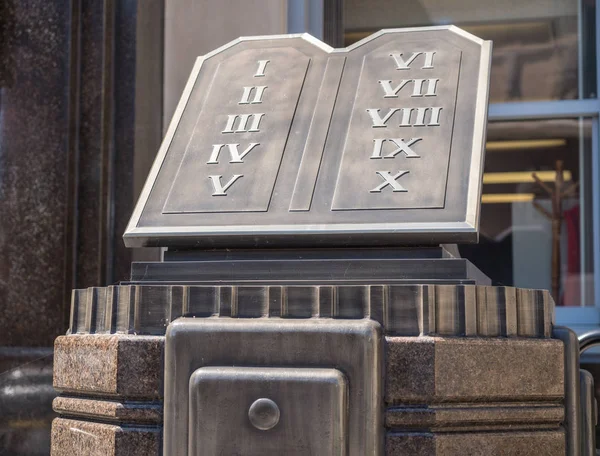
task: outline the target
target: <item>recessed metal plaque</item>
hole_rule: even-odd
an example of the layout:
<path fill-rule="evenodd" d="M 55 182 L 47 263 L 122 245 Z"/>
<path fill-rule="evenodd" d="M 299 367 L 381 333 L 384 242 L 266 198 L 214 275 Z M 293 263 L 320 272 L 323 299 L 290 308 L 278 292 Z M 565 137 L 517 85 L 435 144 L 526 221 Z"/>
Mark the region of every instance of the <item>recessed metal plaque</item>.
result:
<path fill-rule="evenodd" d="M 195 371 L 190 378 L 190 421 L 189 456 L 213 456 L 242 454 L 246 456 L 277 456 L 286 455 L 343 456 L 347 455 L 346 440 L 348 383 L 344 374 L 337 369 L 305 368 L 219 367 L 204 367 Z"/>
<path fill-rule="evenodd" d="M 308 35 L 241 38 L 198 59 L 124 237 L 128 246 L 279 246 L 432 244 L 477 241 L 491 45 L 453 26 L 383 30 L 345 49 L 333 49 Z"/>

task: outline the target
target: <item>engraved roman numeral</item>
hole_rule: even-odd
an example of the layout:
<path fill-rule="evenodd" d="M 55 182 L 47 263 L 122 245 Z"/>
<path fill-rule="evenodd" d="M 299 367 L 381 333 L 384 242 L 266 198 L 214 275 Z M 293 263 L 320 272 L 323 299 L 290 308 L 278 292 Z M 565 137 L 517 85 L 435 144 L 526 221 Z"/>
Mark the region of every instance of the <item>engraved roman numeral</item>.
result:
<path fill-rule="evenodd" d="M 374 145 L 373 152 L 370 159 L 393 158 L 400 153 L 404 153 L 407 158 L 419 158 L 421 157 L 410 148 L 412 146 L 423 139 L 421 138 L 412 138 L 406 142 L 401 138 L 393 138 L 389 139 L 374 139 Z M 397 148 L 387 155 L 382 156 L 382 152 L 383 146 L 386 141 L 395 144 Z"/>
<path fill-rule="evenodd" d="M 219 155 L 223 147 L 227 146 L 231 159 L 228 163 L 243 163 L 244 157 L 250 153 L 254 148 L 261 143 L 251 143 L 243 152 L 239 153 L 239 144 L 217 144 L 213 145 L 212 153 L 207 164 L 218 164 Z"/>
<path fill-rule="evenodd" d="M 227 196 L 226 191 L 239 179 L 244 176 L 241 174 L 234 174 L 232 178 L 224 185 L 221 184 L 222 175 L 212 175 L 208 176 L 212 183 L 214 191 L 211 196 Z"/>
<path fill-rule="evenodd" d="M 387 123 L 394 114 L 399 111 L 401 112 L 401 120 L 399 125 L 400 127 L 413 126 L 439 126 L 440 115 L 442 108 L 440 107 L 421 107 L 417 108 L 393 108 L 389 110 L 387 114 L 383 117 L 380 116 L 379 109 L 366 109 L 373 123 L 372 128 L 380 128 L 387 127 Z M 416 112 L 414 123 L 411 123 L 412 114 L 415 110 Z M 425 124 L 425 117 L 428 112 L 430 112 L 429 120 Z"/>
<path fill-rule="evenodd" d="M 432 107 L 430 108 L 416 108 L 417 114 L 415 121 L 413 126 L 440 126 L 439 119 L 442 108 L 440 107 Z M 403 117 L 400 126 L 410 126 L 410 116 L 415 108 L 411 108 L 409 112 L 406 108 L 403 111 Z M 428 123 L 425 123 L 425 116 L 428 111 L 432 112 Z"/>
<path fill-rule="evenodd" d="M 410 172 L 407 170 L 400 170 L 398 173 L 392 176 L 390 172 L 386 171 L 376 171 L 376 175 L 377 174 L 384 179 L 384 182 L 379 185 L 370 191 L 372 193 L 381 193 L 382 190 L 388 186 L 391 186 L 393 192 L 408 192 L 408 190 L 406 189 L 397 182 L 398 179 L 404 175 Z"/>
<path fill-rule="evenodd" d="M 410 57 L 406 60 L 402 57 L 406 54 L 402 53 L 393 53 L 389 55 L 394 59 L 398 70 L 406 70 L 410 69 L 410 65 L 415 61 L 415 59 L 421 55 L 424 55 L 424 65 L 420 68 L 425 69 L 433 69 L 433 59 L 436 52 L 433 51 L 429 52 L 413 52 Z"/>
<path fill-rule="evenodd" d="M 402 88 L 412 82 L 413 84 L 413 89 L 411 97 L 436 96 L 437 82 L 438 84 L 439 79 L 404 79 L 393 89 L 391 80 L 381 80 L 379 81 L 385 93 L 384 98 L 398 98 L 398 95 Z M 423 88 L 427 80 L 426 90 L 423 94 Z"/>
<path fill-rule="evenodd" d="M 254 73 L 254 77 L 264 77 L 265 75 L 265 71 L 267 64 L 271 61 L 269 60 L 259 60 L 258 63 L 258 68 L 255 74 Z"/>
<path fill-rule="evenodd" d="M 228 115 L 228 118 L 226 126 L 222 133 L 255 132 L 259 132 L 259 126 L 264 113 L 258 113 L 255 114 Z M 250 117 L 252 119 L 249 130 L 247 127 Z M 236 128 L 235 125 L 236 121 L 238 118 L 240 119 Z"/>
<path fill-rule="evenodd" d="M 386 123 L 392 116 L 396 112 L 400 110 L 400 108 L 393 108 L 388 111 L 390 112 L 382 118 L 379 114 L 380 109 L 367 109 L 367 111 L 372 120 L 373 124 L 372 127 L 375 128 L 387 127 Z"/>
<path fill-rule="evenodd" d="M 241 101 L 237 104 L 257 104 L 262 103 L 262 97 L 265 90 L 268 86 L 253 86 L 249 87 L 243 87 L 243 93 Z M 249 99 L 254 91 L 254 97 L 252 101 Z"/>

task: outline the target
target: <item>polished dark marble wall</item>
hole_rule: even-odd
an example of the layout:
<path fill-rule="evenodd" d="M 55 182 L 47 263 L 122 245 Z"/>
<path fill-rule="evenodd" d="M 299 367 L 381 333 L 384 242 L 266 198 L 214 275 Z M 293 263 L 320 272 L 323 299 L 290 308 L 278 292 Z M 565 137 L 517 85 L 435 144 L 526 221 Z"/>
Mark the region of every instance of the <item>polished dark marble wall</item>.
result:
<path fill-rule="evenodd" d="M 6 0 L 0 17 L 5 31 L 1 66 L 7 68 L 0 92 L 0 306 L 0 346 L 51 346 L 54 339 L 64 327 L 64 314 L 66 303 L 65 264 L 67 259 L 65 245 L 69 195 L 68 188 L 69 104 L 68 98 L 70 26 L 69 10 L 58 2 Z"/>
<path fill-rule="evenodd" d="M 134 174 L 144 174 L 147 170 L 135 169 L 139 162 L 145 167 L 157 150 L 161 132 L 162 86 L 161 45 L 163 0 L 1 0 L 0 9 L 0 455 L 33 455 L 49 453 L 49 427 L 52 416 L 52 348 L 54 339 L 67 331 L 71 289 L 115 283 L 127 277 L 131 253 L 124 248 L 121 237 L 135 201 Z M 139 38 L 153 33 L 159 37 L 151 42 Z M 145 113 L 138 115 L 140 97 L 144 99 Z M 148 78 L 148 70 L 161 73 Z"/>

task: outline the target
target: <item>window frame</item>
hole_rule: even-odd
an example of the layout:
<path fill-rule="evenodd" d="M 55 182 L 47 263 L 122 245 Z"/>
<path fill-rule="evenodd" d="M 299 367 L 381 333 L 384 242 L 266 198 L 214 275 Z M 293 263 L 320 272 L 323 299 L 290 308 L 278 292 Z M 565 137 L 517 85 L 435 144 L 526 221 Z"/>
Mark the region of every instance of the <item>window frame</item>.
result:
<path fill-rule="evenodd" d="M 600 115 L 600 99 L 598 95 L 600 89 L 600 0 L 596 0 L 595 19 L 596 71 L 596 98 L 568 100 L 534 101 L 494 103 L 489 105 L 488 122 L 499 121 L 514 121 L 539 119 L 590 118 L 592 123 L 591 145 L 592 149 L 591 171 L 592 187 L 592 218 L 593 230 L 592 245 L 593 259 L 594 305 L 583 307 L 556 307 L 556 324 L 573 327 L 577 332 L 600 326 L 600 155 L 599 151 L 600 133 L 599 123 Z M 336 47 L 342 46 L 341 37 L 344 29 L 343 16 L 344 0 L 287 0 L 288 8 L 288 33 L 310 32 L 316 37 L 329 42 Z M 582 35 L 582 0 L 578 0 L 579 26 L 579 37 L 581 43 Z M 581 44 L 579 50 L 579 61 L 582 61 Z M 578 79 L 581 87 L 582 76 L 581 70 Z"/>
<path fill-rule="evenodd" d="M 556 306 L 556 324 L 568 326 L 583 331 L 600 325 L 600 155 L 599 151 L 600 131 L 599 125 L 600 111 L 600 100 L 597 95 L 600 88 L 600 0 L 596 0 L 595 19 L 596 63 L 596 98 L 569 100 L 558 100 L 546 101 L 493 103 L 489 105 L 488 116 L 488 122 L 499 121 L 513 121 L 539 119 L 578 118 L 585 117 L 591 119 L 592 123 L 591 145 L 592 149 L 591 153 L 592 205 L 592 242 L 593 264 L 594 300 L 593 306 L 579 307 L 568 307 Z M 581 0 L 578 0 L 579 9 L 581 14 Z"/>

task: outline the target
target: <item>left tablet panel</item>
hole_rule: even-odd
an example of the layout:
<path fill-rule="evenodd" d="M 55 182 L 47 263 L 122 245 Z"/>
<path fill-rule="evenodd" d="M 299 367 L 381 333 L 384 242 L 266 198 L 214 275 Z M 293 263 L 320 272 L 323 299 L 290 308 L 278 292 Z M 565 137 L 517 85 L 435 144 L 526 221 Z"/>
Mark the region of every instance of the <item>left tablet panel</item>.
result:
<path fill-rule="evenodd" d="M 203 212 L 267 212 L 286 145 L 310 61 L 309 57 L 291 48 L 268 48 L 243 51 L 220 62 L 212 75 L 208 88 L 201 96 L 192 97 L 190 111 L 199 113 L 180 166 L 175 176 L 162 212 L 168 214 Z"/>
<path fill-rule="evenodd" d="M 326 72 L 330 47 L 308 35 L 276 36 L 240 38 L 198 59 L 130 222 L 125 238 L 126 245 L 169 243 L 160 231 L 167 229 L 171 240 L 173 232 L 179 233 L 176 237 L 192 239 L 202 235 L 202 227 L 227 226 L 240 222 L 241 216 L 245 224 L 254 224 L 258 213 L 277 212 L 277 207 L 287 207 L 291 198 L 298 169 L 306 146 L 305 142 L 316 116 L 317 100 Z M 334 85 L 338 85 L 342 74 L 340 66 Z"/>

